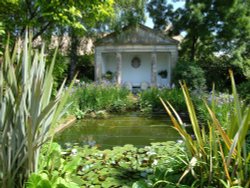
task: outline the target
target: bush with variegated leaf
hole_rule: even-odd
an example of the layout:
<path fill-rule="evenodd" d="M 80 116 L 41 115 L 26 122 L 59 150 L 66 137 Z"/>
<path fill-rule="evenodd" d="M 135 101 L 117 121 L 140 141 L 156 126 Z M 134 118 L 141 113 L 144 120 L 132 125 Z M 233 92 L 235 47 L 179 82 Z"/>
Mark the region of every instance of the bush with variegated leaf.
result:
<path fill-rule="evenodd" d="M 19 187 L 23 187 L 30 173 L 37 171 L 39 154 L 41 145 L 47 140 L 49 135 L 51 126 L 54 125 L 63 113 L 67 96 L 70 89 L 66 91 L 64 89 L 65 80 L 54 98 L 52 100 L 51 96 L 53 85 L 53 78 L 52 73 L 55 60 L 55 55 L 50 66 L 47 68 L 45 63 L 44 54 L 44 46 L 40 52 L 32 50 L 31 40 L 28 39 L 28 32 L 26 32 L 22 50 L 21 51 L 21 57 L 17 53 L 17 48 L 15 48 L 13 53 L 10 56 L 8 44 L 3 57 L 3 62 L 0 66 L 0 153 L 0 187 L 4 188 Z"/>

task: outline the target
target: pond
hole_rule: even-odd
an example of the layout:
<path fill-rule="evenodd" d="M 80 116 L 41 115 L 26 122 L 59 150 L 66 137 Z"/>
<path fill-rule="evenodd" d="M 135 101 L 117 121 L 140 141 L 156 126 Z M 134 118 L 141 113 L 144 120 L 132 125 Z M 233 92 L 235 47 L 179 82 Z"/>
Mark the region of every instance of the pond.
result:
<path fill-rule="evenodd" d="M 141 116 L 137 113 L 131 113 L 133 114 L 121 115 L 117 115 L 110 117 L 107 119 L 85 119 L 78 121 L 73 125 L 55 137 L 55 141 L 59 143 L 60 145 L 65 146 L 70 143 L 73 144 L 96 146 L 101 149 L 111 148 L 115 146 L 122 146 L 126 144 L 132 144 L 137 147 L 143 147 L 151 143 L 156 142 L 175 141 L 181 139 L 176 130 L 174 130 L 169 119 L 166 114 L 155 114 L 150 117 Z"/>

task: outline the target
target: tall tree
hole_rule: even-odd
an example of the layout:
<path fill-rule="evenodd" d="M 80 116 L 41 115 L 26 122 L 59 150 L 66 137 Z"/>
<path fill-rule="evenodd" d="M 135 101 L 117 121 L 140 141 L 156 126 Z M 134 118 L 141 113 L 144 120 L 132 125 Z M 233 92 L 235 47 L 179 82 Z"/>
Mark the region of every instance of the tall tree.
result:
<path fill-rule="evenodd" d="M 181 58 L 191 61 L 201 62 L 207 68 L 217 61 L 225 62 L 232 67 L 238 66 L 241 70 L 241 73 L 244 73 L 245 77 L 249 77 L 250 64 L 249 58 L 250 50 L 249 46 L 250 32 L 250 0 L 230 0 L 226 1 L 218 0 L 185 0 L 185 7 L 181 7 L 174 11 L 167 5 L 168 1 L 159 1 L 151 0 L 148 5 L 148 10 L 153 19 L 154 22 L 159 29 L 164 29 L 166 25 L 172 24 L 170 32 L 173 35 L 177 35 L 183 32 L 185 33 L 185 37 L 181 45 L 181 50 L 180 54 Z M 164 10 L 157 13 L 157 7 L 163 7 Z M 158 23 L 165 25 L 160 27 Z"/>
<path fill-rule="evenodd" d="M 70 59 L 71 57 L 69 76 L 71 80 L 75 71 L 75 65 L 77 61 L 77 50 L 79 43 L 79 38 L 88 32 L 93 31 L 95 27 L 108 18 L 114 16 L 114 6 L 113 8 L 114 0 L 108 0 L 103 1 L 95 0 L 81 0 L 77 1 L 67 0 L 54 0 L 50 1 L 44 0 L 7 0 L 3 1 L 0 1 L 0 18 L 6 31 L 11 34 L 12 39 L 24 34 L 25 28 L 29 27 L 29 29 L 33 31 L 33 41 L 39 36 L 43 36 L 46 34 L 50 38 L 52 34 L 60 33 L 58 31 L 62 30 L 68 33 L 71 39 Z"/>
<path fill-rule="evenodd" d="M 33 39 L 35 39 L 39 36 L 46 32 L 54 30 L 57 26 L 67 25 L 72 27 L 84 29 L 82 25 L 78 20 L 82 17 L 80 10 L 75 5 L 74 1 L 68 0 L 53 0 L 48 2 L 47 0 L 5 0 L 0 2 L 0 18 L 3 23 L 5 30 L 9 32 L 14 37 L 23 35 L 26 27 L 29 27 L 33 32 Z"/>
<path fill-rule="evenodd" d="M 145 20 L 145 14 L 146 4 L 146 0 L 117 0 L 114 5 L 115 15 L 115 16 L 112 23 L 111 21 L 111 29 L 118 30 L 125 26 L 130 25 L 134 25 L 138 23 L 143 23 Z"/>
<path fill-rule="evenodd" d="M 69 77 L 72 78 L 75 73 L 76 65 L 78 61 L 77 54 L 77 46 L 79 46 L 79 40 L 81 36 L 88 34 L 93 35 L 99 32 L 103 32 L 107 33 L 115 30 L 118 31 L 124 26 L 143 22 L 145 19 L 145 12 L 146 0 L 120 0 L 114 1 L 108 0 L 110 1 L 103 1 L 101 4 L 100 1 L 89 1 L 88 3 L 84 2 L 78 4 L 77 7 L 83 7 L 82 10 L 84 11 L 82 15 L 81 22 L 87 29 L 87 32 L 81 32 L 77 29 L 71 28 L 69 33 L 71 38 L 70 64 Z"/>
<path fill-rule="evenodd" d="M 166 0 L 151 0 L 147 5 L 147 11 L 149 12 L 149 16 L 152 18 L 154 25 L 154 29 L 161 30 L 165 30 L 166 28 L 166 26 L 171 25 L 171 23 L 170 19 L 172 18 L 173 14 L 173 5 L 168 3 L 168 1 Z"/>
<path fill-rule="evenodd" d="M 80 38 L 87 35 L 87 34 L 95 32 L 100 26 L 108 20 L 113 18 L 114 16 L 114 7 L 113 9 L 114 1 L 112 0 L 101 1 L 97 0 L 90 0 L 86 1 L 77 1 L 75 5 L 77 7 L 81 10 L 81 18 L 79 18 L 79 22 L 83 25 L 86 30 L 84 30 L 74 27 L 70 27 L 68 31 L 71 41 L 70 55 L 69 53 L 70 58 L 69 77 L 69 81 L 73 78 L 76 71 L 76 65 L 78 61 L 78 53 L 77 53 L 80 42 Z"/>

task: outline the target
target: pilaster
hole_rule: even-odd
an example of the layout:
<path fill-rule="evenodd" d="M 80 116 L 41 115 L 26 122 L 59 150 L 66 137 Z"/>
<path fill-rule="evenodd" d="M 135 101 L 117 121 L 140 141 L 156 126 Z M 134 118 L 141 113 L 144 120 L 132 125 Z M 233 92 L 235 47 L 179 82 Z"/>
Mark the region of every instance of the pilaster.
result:
<path fill-rule="evenodd" d="M 173 52 L 173 50 L 170 54 L 169 69 L 168 67 L 169 71 L 169 85 L 172 86 L 172 72 L 173 66 L 174 68 L 177 62 L 178 56 L 178 52 Z"/>
<path fill-rule="evenodd" d="M 151 55 L 151 85 L 152 87 L 156 87 L 157 85 L 157 56 L 155 52 L 154 51 Z"/>
<path fill-rule="evenodd" d="M 120 85 L 122 80 L 122 56 L 120 52 L 119 52 L 117 53 L 116 54 L 117 69 L 117 72 L 116 70 L 117 74 L 116 76 L 117 76 L 116 80 L 118 85 Z"/>
<path fill-rule="evenodd" d="M 95 54 L 95 81 L 101 81 L 102 77 L 102 66 L 103 62 L 102 53 L 100 52 L 97 50 L 95 50 L 99 52 L 97 52 Z"/>

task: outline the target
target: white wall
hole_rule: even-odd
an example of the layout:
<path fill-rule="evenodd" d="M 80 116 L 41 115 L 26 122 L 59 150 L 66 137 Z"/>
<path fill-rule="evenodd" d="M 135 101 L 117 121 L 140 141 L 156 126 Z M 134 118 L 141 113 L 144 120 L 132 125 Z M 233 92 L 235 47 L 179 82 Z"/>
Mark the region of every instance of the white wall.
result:
<path fill-rule="evenodd" d="M 104 61 L 104 65 L 105 69 L 104 67 L 102 74 L 104 74 L 108 71 L 110 71 L 114 73 L 115 71 L 116 73 L 116 63 L 117 65 L 116 60 L 115 53 L 109 53 L 107 54 L 103 54 Z"/>
<path fill-rule="evenodd" d="M 157 84 L 161 86 L 165 86 L 169 85 L 169 79 L 170 73 L 169 75 L 170 71 L 169 70 L 170 66 L 169 68 L 170 58 L 170 53 L 157 53 Z M 161 70 L 167 70 L 168 74 L 167 79 L 162 79 L 158 74 L 159 71 L 163 71 Z"/>
<path fill-rule="evenodd" d="M 124 53 L 121 53 L 122 57 L 122 83 L 129 82 L 130 82 L 134 85 L 140 85 L 141 82 L 146 82 L 151 83 L 151 53 L 147 52 L 142 52 L 138 53 L 134 52 L 128 52 Z M 116 58 L 115 53 L 104 53 L 103 56 L 104 65 L 102 69 L 102 74 L 104 74 L 108 71 L 116 72 Z M 170 55 L 169 53 L 157 53 L 157 73 L 161 70 L 163 70 L 167 69 L 169 73 L 169 69 Z M 136 68 L 132 67 L 131 62 L 134 57 L 138 57 L 141 61 L 141 63 L 140 67 Z M 167 85 L 168 83 L 168 79 L 162 80 L 160 76 L 157 74 L 157 81 L 158 85 Z"/>
<path fill-rule="evenodd" d="M 151 81 L 151 54 L 149 53 L 125 53 L 121 56 L 123 57 L 122 72 L 123 73 L 122 78 L 123 82 L 130 82 L 134 85 L 140 85 L 141 82 L 146 82 L 150 83 Z M 134 57 L 138 57 L 141 61 L 141 65 L 137 68 L 132 67 L 131 62 Z"/>

